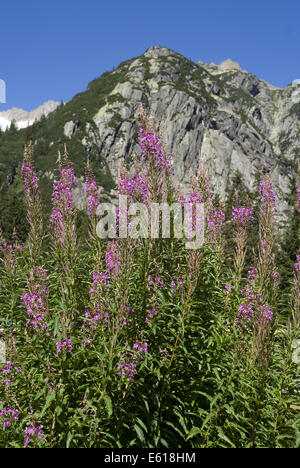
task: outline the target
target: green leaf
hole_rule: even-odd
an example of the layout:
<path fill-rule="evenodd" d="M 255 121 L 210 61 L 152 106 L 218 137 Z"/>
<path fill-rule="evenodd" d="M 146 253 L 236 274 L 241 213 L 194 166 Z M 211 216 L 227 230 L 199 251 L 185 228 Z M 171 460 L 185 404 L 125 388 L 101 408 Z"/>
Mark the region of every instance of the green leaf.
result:
<path fill-rule="evenodd" d="M 148 433 L 148 429 L 147 428 L 141 419 L 137 417 L 136 419 L 139 424 L 143 429 L 146 433 Z"/>
<path fill-rule="evenodd" d="M 217 427 L 218 431 L 218 434 L 220 438 L 228 443 L 232 448 L 236 448 L 232 441 L 225 435 L 221 427 Z"/>
<path fill-rule="evenodd" d="M 107 395 L 105 395 L 104 398 L 104 400 L 106 408 L 108 415 L 109 418 L 112 414 L 113 413 L 112 402 L 111 398 Z"/>
<path fill-rule="evenodd" d="M 136 424 L 135 423 L 134 428 L 135 430 L 139 440 L 143 443 L 145 443 L 145 439 L 144 434 L 141 428 Z"/>
<path fill-rule="evenodd" d="M 66 447 L 66 448 L 70 448 L 70 444 L 73 438 L 73 434 L 69 432 L 67 436 Z"/>
<path fill-rule="evenodd" d="M 189 433 L 189 434 L 186 440 L 188 440 L 192 438 L 201 433 L 203 433 L 203 430 L 202 429 L 197 427 L 193 427 Z"/>
<path fill-rule="evenodd" d="M 57 415 L 58 416 L 62 413 L 63 409 L 59 406 L 58 405 L 55 409 L 55 412 Z"/>
<path fill-rule="evenodd" d="M 46 402 L 41 413 L 41 417 L 43 416 L 46 411 L 50 406 L 53 400 L 55 400 L 56 396 L 56 392 L 54 391 L 50 391 L 47 396 L 46 401 Z"/>

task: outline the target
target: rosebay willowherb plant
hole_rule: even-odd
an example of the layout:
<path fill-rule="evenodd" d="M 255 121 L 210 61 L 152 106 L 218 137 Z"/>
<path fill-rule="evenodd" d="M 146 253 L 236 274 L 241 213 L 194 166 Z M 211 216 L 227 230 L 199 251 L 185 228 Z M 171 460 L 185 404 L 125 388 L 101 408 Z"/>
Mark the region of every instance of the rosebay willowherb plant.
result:
<path fill-rule="evenodd" d="M 30 229 L 28 240 L 28 244 L 30 255 L 30 259 L 33 266 L 38 265 L 38 258 L 40 254 L 43 232 L 42 211 L 41 207 L 37 176 L 33 168 L 32 157 L 32 145 L 31 141 L 24 151 L 24 158 L 21 173 L 21 177 L 24 183 L 25 191 L 25 195 L 27 206 L 27 216 Z"/>
<path fill-rule="evenodd" d="M 205 202 L 205 240 L 199 249 L 187 250 L 183 239 L 175 236 L 174 216 L 169 237 L 153 238 L 142 235 L 136 239 L 120 235 L 134 221 L 128 212 L 125 226 L 117 225 L 115 238 L 100 239 L 97 235 L 98 211 L 102 204 L 95 179 L 88 163 L 86 174 L 86 192 L 89 233 L 86 239 L 77 237 L 73 185 L 76 177 L 66 152 L 58 160 L 58 175 L 53 183 L 52 212 L 48 225 L 41 230 L 38 180 L 32 165 L 31 149 L 26 148 L 22 172 L 27 200 L 30 233 L 25 246 L 9 245 L 1 237 L 0 254 L 0 339 L 5 342 L 7 361 L 0 363 L 0 447 L 160 448 L 235 447 L 299 447 L 299 346 L 299 261 L 298 257 L 288 300 L 279 296 L 277 272 L 273 255 L 276 243 L 274 194 L 269 178 L 261 184 L 259 254 L 253 257 L 253 268 L 244 276 L 248 226 L 253 222 L 252 207 L 236 204 L 230 220 L 226 220 L 221 204 L 215 202 L 205 169 L 200 165 L 198 173 L 191 176 L 191 193 L 182 195 L 176 188 L 171 159 L 166 153 L 154 117 L 141 108 L 139 112 L 141 127 L 139 132 L 141 153 L 137 155 L 131 169 L 120 168 L 118 190 L 131 201 L 143 203 L 150 210 L 153 203 L 180 201 L 182 208 Z M 233 223 L 235 246 L 235 270 L 226 268 L 225 224 Z M 51 252 L 47 251 L 42 240 L 50 232 Z M 277 307 L 279 301 L 288 319 L 278 316 Z M 192 227 L 197 223 L 196 212 L 192 211 Z"/>

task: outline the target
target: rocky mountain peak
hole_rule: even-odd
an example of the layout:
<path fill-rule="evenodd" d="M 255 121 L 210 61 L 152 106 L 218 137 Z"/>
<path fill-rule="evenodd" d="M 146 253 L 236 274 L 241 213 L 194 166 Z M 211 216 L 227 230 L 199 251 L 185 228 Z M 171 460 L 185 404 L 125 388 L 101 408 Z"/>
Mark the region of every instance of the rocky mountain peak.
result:
<path fill-rule="evenodd" d="M 219 70 L 223 71 L 240 70 L 241 70 L 241 68 L 238 62 L 234 61 L 233 61 L 229 58 L 219 64 L 218 66 Z"/>
<path fill-rule="evenodd" d="M 172 51 L 172 50 L 162 46 L 153 46 L 149 48 L 148 48 L 144 54 L 145 57 L 154 58 L 162 57 L 166 57 L 170 55 L 175 55 L 174 51 Z"/>

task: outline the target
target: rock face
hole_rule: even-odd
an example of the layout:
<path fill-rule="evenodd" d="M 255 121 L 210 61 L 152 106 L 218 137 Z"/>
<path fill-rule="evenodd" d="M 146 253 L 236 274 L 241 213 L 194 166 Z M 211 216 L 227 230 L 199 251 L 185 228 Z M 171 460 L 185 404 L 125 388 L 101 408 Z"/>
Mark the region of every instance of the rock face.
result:
<path fill-rule="evenodd" d="M 79 123 L 77 120 L 75 123 L 72 121 L 68 121 L 64 126 L 64 134 L 67 138 L 71 138 L 72 136 L 76 131 L 79 125 Z"/>
<path fill-rule="evenodd" d="M 281 213 L 288 207 L 286 199 L 289 193 L 291 176 L 295 173 L 296 158 L 300 153 L 299 122 L 300 116 L 300 87 L 297 82 L 281 90 L 240 69 L 238 63 L 227 60 L 218 66 L 191 62 L 179 54 L 166 48 L 154 46 L 150 48 L 140 57 L 127 62 L 111 73 L 119 73 L 122 66 L 122 80 L 117 84 L 108 97 L 107 103 L 92 117 L 97 129 L 90 130 L 84 144 L 88 144 L 88 139 L 96 141 L 100 152 L 105 158 L 112 174 L 116 179 L 121 161 L 127 160 L 133 152 L 140 152 L 136 143 L 136 119 L 138 106 L 142 100 L 148 109 L 152 110 L 160 124 L 166 148 L 173 155 L 176 177 L 181 184 L 188 186 L 190 169 L 195 173 L 200 157 L 210 173 L 213 186 L 223 200 L 230 177 L 238 170 L 243 176 L 246 186 L 253 191 L 257 171 L 264 166 L 269 170 L 278 195 L 278 202 Z"/>

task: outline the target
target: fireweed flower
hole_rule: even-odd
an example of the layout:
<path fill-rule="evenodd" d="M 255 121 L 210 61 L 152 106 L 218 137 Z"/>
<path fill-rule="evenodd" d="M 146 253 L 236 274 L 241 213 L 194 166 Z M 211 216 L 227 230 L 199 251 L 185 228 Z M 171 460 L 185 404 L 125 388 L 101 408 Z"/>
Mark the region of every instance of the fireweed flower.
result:
<path fill-rule="evenodd" d="M 210 184 L 210 180 L 209 175 L 201 159 L 197 162 L 199 163 L 198 169 L 196 174 L 191 173 L 191 180 L 194 193 L 195 192 L 201 194 L 201 197 L 207 206 L 211 206 L 213 199 L 213 192 Z"/>
<path fill-rule="evenodd" d="M 53 187 L 52 203 L 53 207 L 50 222 L 53 232 L 53 241 L 55 248 L 55 252 L 63 263 L 63 268 L 67 276 L 68 281 L 71 281 L 73 276 L 73 263 L 76 253 L 76 239 L 75 216 L 75 209 L 73 201 L 73 196 L 72 189 L 75 179 L 73 169 L 69 165 L 66 149 L 64 156 L 66 166 L 62 168 L 62 164 L 60 160 L 61 157 L 59 153 L 59 162 L 60 180 L 54 180 Z M 60 246 L 63 249 L 60 251 Z"/>
<path fill-rule="evenodd" d="M 95 180 L 90 180 L 87 176 L 86 181 L 86 186 L 85 184 L 86 189 L 86 193 L 88 202 L 88 215 L 91 216 L 95 216 L 96 214 L 97 209 L 100 204 L 99 192 L 98 191 L 97 185 Z"/>
<path fill-rule="evenodd" d="M 125 306 L 123 307 L 124 315 L 122 317 L 122 323 L 124 326 L 128 324 L 128 323 L 132 323 L 133 320 L 131 318 L 134 313 L 134 309 L 131 307 Z"/>
<path fill-rule="evenodd" d="M 183 293 L 184 289 L 184 284 L 185 284 L 183 280 L 179 279 L 178 282 L 178 293 L 181 294 Z"/>
<path fill-rule="evenodd" d="M 147 342 L 141 343 L 140 344 L 137 340 L 137 342 L 135 342 L 133 346 L 133 350 L 137 350 L 143 354 L 146 354 L 148 351 L 148 346 Z"/>
<path fill-rule="evenodd" d="M 154 163 L 156 167 L 160 170 L 166 170 L 169 174 L 173 174 L 174 171 L 172 158 L 165 154 L 162 146 L 161 139 L 160 135 L 156 135 L 151 131 L 147 131 L 144 127 L 140 127 L 138 134 L 141 138 L 139 144 L 141 151 L 139 156 L 141 160 L 147 161 L 149 160 Z"/>
<path fill-rule="evenodd" d="M 149 275 L 148 278 L 148 283 L 147 288 L 150 292 L 151 288 L 154 292 L 155 291 L 158 289 L 162 289 L 164 286 L 164 280 L 161 278 L 157 276 L 153 279 L 151 275 Z"/>
<path fill-rule="evenodd" d="M 40 268 L 31 273 L 31 280 L 27 287 L 27 291 L 22 294 L 21 299 L 26 308 L 27 315 L 29 316 L 27 323 L 26 328 L 33 329 L 38 334 L 41 330 L 46 331 L 47 329 L 46 317 L 48 312 L 47 308 L 48 298 L 49 293 L 47 283 L 47 274 L 45 270 Z"/>
<path fill-rule="evenodd" d="M 250 221 L 254 219 L 253 216 L 253 211 L 251 207 L 242 206 L 232 207 L 232 222 L 236 223 L 238 225 L 244 226 Z"/>
<path fill-rule="evenodd" d="M 19 411 L 16 409 L 11 408 L 13 407 L 8 407 L 8 408 L 0 410 L 0 422 L 3 427 L 7 427 L 11 426 L 13 422 L 18 420 L 19 418 Z"/>
<path fill-rule="evenodd" d="M 31 157 L 32 157 L 32 147 L 31 143 L 27 146 L 25 146 L 24 155 L 21 171 L 21 178 L 24 182 L 26 195 L 30 200 L 34 200 L 34 195 L 38 193 L 39 188 L 38 187 L 38 179 L 36 174 L 33 168 Z"/>
<path fill-rule="evenodd" d="M 299 211 L 300 209 L 300 188 L 298 188 L 297 191 L 297 207 Z"/>
<path fill-rule="evenodd" d="M 197 192 L 191 192 L 188 197 L 181 195 L 178 199 L 181 204 L 183 208 L 187 206 L 192 210 L 191 215 L 191 223 L 186 228 L 186 234 L 190 236 L 191 238 L 191 234 L 190 230 L 195 230 L 203 221 L 201 217 L 199 219 L 196 215 L 197 211 L 197 205 L 201 204 L 203 203 L 203 199 L 202 195 Z"/>
<path fill-rule="evenodd" d="M 176 284 L 174 280 L 171 280 L 171 293 L 174 298 L 175 294 L 175 290 L 174 292 Z"/>
<path fill-rule="evenodd" d="M 95 270 L 93 272 L 93 281 L 89 290 L 90 296 L 90 310 L 86 310 L 84 324 L 89 324 L 94 330 L 97 324 L 104 315 L 106 323 L 109 316 L 108 309 L 104 301 L 105 289 L 110 288 L 110 284 L 108 279 L 108 275 L 99 271 Z M 106 314 L 103 313 L 106 308 Z"/>
<path fill-rule="evenodd" d="M 179 197 L 179 201 L 183 204 L 182 205 L 188 204 L 192 205 L 196 203 L 203 203 L 203 200 L 202 195 L 201 195 L 197 193 L 190 193 L 188 198 L 182 195 Z"/>
<path fill-rule="evenodd" d="M 87 340 L 83 340 L 81 343 L 83 347 L 85 347 L 89 345 L 92 341 L 91 339 L 85 339 Z"/>
<path fill-rule="evenodd" d="M 24 182 L 26 196 L 30 199 L 33 199 L 33 194 L 37 192 L 38 192 L 38 180 L 37 176 L 32 167 L 32 164 L 28 153 L 26 153 L 23 162 L 21 172 L 21 177 Z"/>
<path fill-rule="evenodd" d="M 141 239 L 137 239 L 135 246 L 135 247 L 137 250 L 141 250 L 142 248 L 142 243 Z"/>
<path fill-rule="evenodd" d="M 64 348 L 67 348 L 70 355 L 72 355 L 72 349 L 73 349 L 72 345 L 71 338 L 67 338 L 69 339 L 58 340 L 57 338 L 56 343 L 56 352 L 57 356 L 59 356 Z"/>
<path fill-rule="evenodd" d="M 138 113 L 140 124 L 140 128 L 138 134 L 140 138 L 139 145 L 141 151 L 137 157 L 136 170 L 137 173 L 147 174 L 147 185 L 151 193 L 151 200 L 157 202 L 167 202 L 169 194 L 173 197 L 177 190 L 174 184 L 173 178 L 174 172 L 172 156 L 168 154 L 165 151 L 161 135 L 159 134 L 157 125 L 153 114 L 147 115 L 146 114 L 142 106 L 140 106 Z"/>
<path fill-rule="evenodd" d="M 56 233 L 60 236 L 64 234 L 66 220 L 74 215 L 74 207 L 73 202 L 72 187 L 74 183 L 74 173 L 73 169 L 69 167 L 64 167 L 66 168 L 61 168 L 61 179 L 58 181 L 54 179 L 53 188 L 53 193 L 52 197 L 53 209 L 50 220 L 51 225 L 55 229 Z"/>
<path fill-rule="evenodd" d="M 145 323 L 149 323 L 150 321 L 154 316 L 158 314 L 158 310 L 156 309 L 152 309 L 154 310 L 146 310 L 147 316 L 145 320 Z"/>
<path fill-rule="evenodd" d="M 280 285 L 280 275 L 278 271 L 272 271 L 272 273 L 271 274 L 274 282 L 274 286 L 276 287 Z"/>
<path fill-rule="evenodd" d="M 137 361 L 134 357 L 134 353 L 127 353 L 127 355 L 122 355 L 119 362 L 117 366 L 118 370 L 117 374 L 118 376 L 127 378 L 130 382 L 134 377 L 137 371 L 136 369 Z"/>
<path fill-rule="evenodd" d="M 180 279 L 176 281 L 173 278 L 171 281 L 170 287 L 171 285 L 171 294 L 174 298 L 176 293 L 181 294 L 183 293 L 184 288 L 184 284 L 183 280 Z"/>
<path fill-rule="evenodd" d="M 234 240 L 235 244 L 234 263 L 233 281 L 236 289 L 238 289 L 240 283 L 246 255 L 247 249 L 247 224 L 254 219 L 253 215 L 253 211 L 251 207 L 245 206 L 237 206 L 232 208 L 232 216 L 231 221 L 234 226 Z"/>
<path fill-rule="evenodd" d="M 6 391 L 13 383 L 14 382 L 10 379 L 3 379 L 1 382 L 1 384 L 5 387 Z"/>
<path fill-rule="evenodd" d="M 75 275 L 75 265 L 78 252 L 77 246 L 76 225 L 75 221 L 76 215 L 76 211 L 73 200 L 73 186 L 75 179 L 73 170 L 70 166 L 66 149 L 65 147 L 64 160 L 62 164 L 60 153 L 58 163 L 60 179 L 54 181 L 53 185 L 52 206 L 52 213 L 50 219 L 50 225 L 52 233 L 52 250 L 57 263 L 61 272 L 60 279 L 63 294 L 71 295 L 74 293 Z"/>
<path fill-rule="evenodd" d="M 43 429 L 43 425 L 41 425 L 38 427 L 37 428 L 33 425 L 31 426 L 26 427 L 25 432 L 24 447 L 26 447 L 28 446 L 30 442 L 32 437 L 37 439 L 38 440 L 42 441 L 44 438 Z"/>
<path fill-rule="evenodd" d="M 230 291 L 234 291 L 235 290 L 235 286 L 231 285 L 225 284 L 225 289 L 222 291 L 225 293 L 230 293 Z"/>
<path fill-rule="evenodd" d="M 273 311 L 267 303 L 264 303 L 257 284 L 258 279 L 257 274 L 257 270 L 253 269 L 248 272 L 248 283 L 242 292 L 244 299 L 242 303 L 240 303 L 234 324 L 240 329 L 249 329 L 254 327 L 263 325 L 264 326 L 269 327 L 273 318 Z"/>
<path fill-rule="evenodd" d="M 99 304 L 97 310 L 92 313 L 88 310 L 86 310 L 85 314 L 84 325 L 88 325 L 91 329 L 96 330 L 98 322 L 103 318 L 104 318 L 104 322 L 107 323 L 109 318 L 109 314 L 106 310 L 106 314 L 101 308 L 102 304 Z"/>
<path fill-rule="evenodd" d="M 299 273 L 300 271 L 300 255 L 297 255 L 296 257 L 297 263 L 294 264 L 294 266 L 296 273 Z"/>
<path fill-rule="evenodd" d="M 33 262 L 36 262 L 41 247 L 42 231 L 42 222 L 43 222 L 37 176 L 33 168 L 31 157 L 32 155 L 32 146 L 30 142 L 29 147 L 25 146 L 23 162 L 21 172 L 21 179 L 23 180 L 25 188 L 25 196 L 27 207 L 27 217 L 30 228 L 28 239 L 29 248 Z"/>
<path fill-rule="evenodd" d="M 279 283 L 279 275 L 276 267 L 274 249 L 276 227 L 275 218 L 275 213 L 277 210 L 275 195 L 272 184 L 269 179 L 267 174 L 260 185 L 260 201 L 261 203 L 259 217 L 259 234 L 260 238 L 259 249 L 259 260 L 258 267 L 260 279 L 264 293 L 267 298 L 269 303 L 273 304 L 275 302 Z"/>
<path fill-rule="evenodd" d="M 248 281 L 251 282 L 256 282 L 257 280 L 257 269 L 253 269 L 248 271 Z"/>
<path fill-rule="evenodd" d="M 108 275 L 104 273 L 94 270 L 93 273 L 93 281 L 89 291 L 92 299 L 94 299 L 96 295 L 96 293 L 99 288 L 102 290 L 103 286 L 104 287 L 110 288 L 110 284 L 108 279 Z"/>
<path fill-rule="evenodd" d="M 151 193 L 149 187 L 149 182 L 145 174 L 141 173 L 131 178 L 120 177 L 119 182 L 119 195 L 126 195 L 132 199 L 132 200 L 136 200 L 140 201 L 148 206 L 150 202 L 151 198 Z"/>
<path fill-rule="evenodd" d="M 100 200 L 99 193 L 96 181 L 94 175 L 91 171 L 89 161 L 87 162 L 85 187 L 87 202 L 87 210 L 89 218 L 89 234 L 91 238 L 96 238 L 97 220 L 97 210 L 100 205 Z M 99 255 L 99 250 L 98 253 Z"/>
<path fill-rule="evenodd" d="M 225 223 L 225 215 L 223 211 L 221 210 L 214 210 L 213 214 L 212 216 L 208 218 L 207 225 L 212 237 L 212 240 L 216 241 L 218 237 L 222 234 Z"/>
<path fill-rule="evenodd" d="M 6 390 L 14 384 L 14 382 L 15 374 L 21 372 L 21 368 L 18 366 L 16 367 L 11 361 L 7 361 L 5 365 L 0 369 L 1 376 L 4 377 L 1 381 L 0 379 L 1 384 L 5 387 Z"/>
<path fill-rule="evenodd" d="M 276 202 L 276 198 L 272 183 L 266 178 L 265 180 L 260 183 L 259 194 L 261 198 L 261 202 L 263 206 L 264 207 L 268 206 L 272 207 L 272 208 L 275 212 L 277 208 Z"/>
<path fill-rule="evenodd" d="M 9 245 L 6 241 L 2 241 L 1 243 L 0 241 L 0 252 L 2 252 L 3 256 L 3 262 L 5 270 L 11 274 L 15 274 L 14 273 L 17 267 L 17 258 L 19 253 L 23 251 L 23 247 L 22 246 L 15 243 L 13 245 Z"/>
<path fill-rule="evenodd" d="M 211 231 L 213 231 L 220 232 L 225 222 L 225 215 L 223 211 L 219 210 L 215 210 L 212 217 L 208 219 L 208 226 Z"/>
<path fill-rule="evenodd" d="M 3 374 L 7 374 L 5 375 L 11 374 L 13 366 L 12 362 L 11 361 L 7 361 L 4 367 L 1 368 L 2 375 Z"/>
<path fill-rule="evenodd" d="M 109 277 L 107 274 L 97 270 L 93 270 L 93 281 L 89 290 L 90 296 L 90 301 L 89 308 L 85 312 L 83 323 L 84 338 L 82 344 L 85 346 L 91 343 L 95 331 L 99 323 L 103 322 L 107 328 L 109 323 L 110 313 L 110 308 L 105 298 L 107 288 L 108 290 L 111 286 L 109 281 Z"/>
<path fill-rule="evenodd" d="M 139 361 L 143 359 L 148 352 L 148 346 L 147 342 L 141 343 L 136 341 L 133 346 L 133 351 L 128 351 L 122 355 L 119 362 L 117 366 L 118 370 L 117 374 L 121 377 L 125 377 L 129 381 L 133 380 L 137 372 L 136 367 Z"/>
<path fill-rule="evenodd" d="M 106 264 L 111 277 L 116 277 L 119 275 L 120 271 L 120 263 L 118 246 L 117 242 L 111 241 L 112 242 L 108 242 L 107 249 L 105 257 Z"/>

